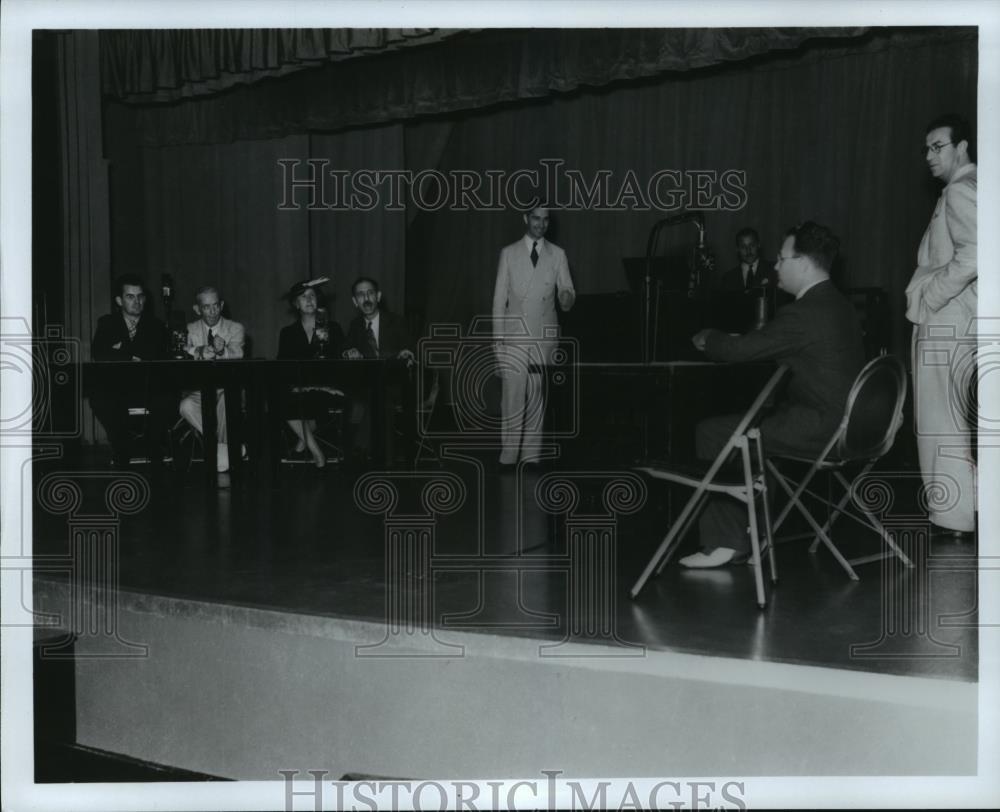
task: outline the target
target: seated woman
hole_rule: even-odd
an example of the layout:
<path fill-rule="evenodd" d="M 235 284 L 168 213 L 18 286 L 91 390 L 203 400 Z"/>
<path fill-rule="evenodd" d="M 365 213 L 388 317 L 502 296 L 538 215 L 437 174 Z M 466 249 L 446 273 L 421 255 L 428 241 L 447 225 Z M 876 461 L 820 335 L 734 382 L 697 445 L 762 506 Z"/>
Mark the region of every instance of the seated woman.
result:
<path fill-rule="evenodd" d="M 328 280 L 324 277 L 294 284 L 285 297 L 297 315 L 297 319 L 282 329 L 279 335 L 278 359 L 305 360 L 322 357 L 339 359 L 344 338 L 342 330 L 335 321 L 316 320 L 322 304 L 318 287 Z M 333 388 L 323 387 L 293 388 L 287 412 L 298 416 L 286 421 L 298 439 L 297 452 L 308 449 L 317 468 L 325 468 L 326 458 L 315 437 L 316 420 L 309 416 L 324 412 L 331 394 L 343 394 Z"/>

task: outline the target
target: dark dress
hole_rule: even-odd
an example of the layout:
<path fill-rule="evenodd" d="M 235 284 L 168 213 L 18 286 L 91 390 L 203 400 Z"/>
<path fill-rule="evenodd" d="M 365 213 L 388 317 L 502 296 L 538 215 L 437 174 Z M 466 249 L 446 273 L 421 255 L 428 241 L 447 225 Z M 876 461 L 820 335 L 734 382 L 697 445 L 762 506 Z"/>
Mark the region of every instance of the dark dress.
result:
<path fill-rule="evenodd" d="M 294 388 L 290 390 L 284 404 L 284 413 L 287 419 L 321 419 L 327 415 L 334 398 L 343 398 L 343 392 L 333 387 L 308 386 Z M 309 339 L 300 321 L 297 320 L 281 329 L 279 336 L 278 360 L 308 360 L 316 358 L 320 350 L 320 346 L 314 335 Z M 340 358 L 344 342 L 344 335 L 338 323 L 332 321 L 328 323 L 329 338 L 325 354 L 325 358 L 336 359 Z"/>

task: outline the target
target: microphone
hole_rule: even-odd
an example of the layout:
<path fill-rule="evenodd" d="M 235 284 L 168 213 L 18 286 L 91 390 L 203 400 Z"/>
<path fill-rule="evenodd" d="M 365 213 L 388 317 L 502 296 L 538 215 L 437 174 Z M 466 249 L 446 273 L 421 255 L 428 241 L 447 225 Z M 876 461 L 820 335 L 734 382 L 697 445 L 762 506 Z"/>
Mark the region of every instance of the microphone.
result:
<path fill-rule="evenodd" d="M 173 298 L 173 280 L 171 274 L 161 274 L 161 293 L 163 298 L 168 300 Z"/>

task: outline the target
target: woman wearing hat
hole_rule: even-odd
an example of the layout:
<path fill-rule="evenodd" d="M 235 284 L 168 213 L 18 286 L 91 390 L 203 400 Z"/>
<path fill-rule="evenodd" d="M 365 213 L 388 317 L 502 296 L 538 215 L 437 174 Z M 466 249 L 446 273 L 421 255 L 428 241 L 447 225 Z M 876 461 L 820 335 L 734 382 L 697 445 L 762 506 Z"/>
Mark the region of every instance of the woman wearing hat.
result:
<path fill-rule="evenodd" d="M 282 329 L 279 335 L 278 359 L 305 360 L 324 357 L 339 358 L 344 337 L 340 326 L 334 321 L 324 320 L 321 305 L 319 286 L 326 282 L 326 277 L 299 282 L 292 286 L 285 297 L 298 316 L 296 320 Z M 307 416 L 325 412 L 330 395 L 343 396 L 341 391 L 327 387 L 296 387 L 288 403 L 287 413 L 299 415 L 286 421 L 298 439 L 296 453 L 308 449 L 317 468 L 325 468 L 326 458 L 315 437 L 316 420 Z"/>

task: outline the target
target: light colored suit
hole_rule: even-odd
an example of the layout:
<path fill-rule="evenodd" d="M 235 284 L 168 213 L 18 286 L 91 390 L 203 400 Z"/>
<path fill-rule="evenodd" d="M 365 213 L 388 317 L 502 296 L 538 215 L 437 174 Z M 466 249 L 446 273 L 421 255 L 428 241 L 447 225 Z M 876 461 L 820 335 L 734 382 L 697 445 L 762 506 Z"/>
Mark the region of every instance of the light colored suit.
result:
<path fill-rule="evenodd" d="M 573 301 L 575 294 L 565 253 L 561 248 L 543 239 L 537 240 L 538 262 L 533 266 L 530 257 L 534 240 L 527 236 L 503 248 L 500 254 L 493 301 L 494 337 L 503 345 L 498 347 L 497 358 L 503 378 L 501 409 L 503 447 L 499 462 L 509 465 L 521 460 L 537 460 L 540 449 L 544 408 L 542 375 L 528 370 L 531 364 L 547 365 L 558 342 L 557 292 L 568 291 Z"/>
<path fill-rule="evenodd" d="M 207 345 L 209 329 L 225 341 L 225 347 L 220 359 L 238 359 L 244 357 L 245 331 L 240 323 L 222 317 L 214 327 L 209 328 L 201 318 L 187 325 L 187 337 L 185 350 L 192 358 L 198 358 L 199 350 Z M 203 430 L 201 410 L 201 391 L 185 392 L 178 409 L 185 420 L 201 434 Z M 217 439 L 220 444 L 227 443 L 227 434 L 225 400 L 222 390 L 217 390 Z"/>
<path fill-rule="evenodd" d="M 930 519 L 940 527 L 967 532 L 974 529 L 975 493 L 975 470 L 971 453 L 969 417 L 969 390 L 975 379 L 977 288 L 977 175 L 975 163 L 961 167 L 942 192 L 918 250 L 918 266 L 906 290 L 908 319 L 914 323 L 912 362 L 918 451 L 924 483 L 929 489 Z"/>

